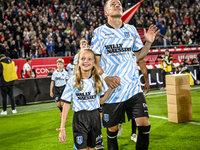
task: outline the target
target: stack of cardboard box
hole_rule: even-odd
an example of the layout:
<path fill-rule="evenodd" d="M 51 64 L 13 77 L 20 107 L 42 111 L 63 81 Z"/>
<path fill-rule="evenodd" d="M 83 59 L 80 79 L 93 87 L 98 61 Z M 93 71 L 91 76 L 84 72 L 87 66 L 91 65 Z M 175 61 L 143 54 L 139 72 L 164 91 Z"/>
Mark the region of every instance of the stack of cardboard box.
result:
<path fill-rule="evenodd" d="M 187 74 L 177 74 L 173 75 L 166 75 L 166 90 L 167 96 L 168 114 L 168 120 L 171 122 L 175 122 L 175 123 L 191 121 L 192 119 L 192 106 L 191 101 L 190 84 L 189 75 Z"/>

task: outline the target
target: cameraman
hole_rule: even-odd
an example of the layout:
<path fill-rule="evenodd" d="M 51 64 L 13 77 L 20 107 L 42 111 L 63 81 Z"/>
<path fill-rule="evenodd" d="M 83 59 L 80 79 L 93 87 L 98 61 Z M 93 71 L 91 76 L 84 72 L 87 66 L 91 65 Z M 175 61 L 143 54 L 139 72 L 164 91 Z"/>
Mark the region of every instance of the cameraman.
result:
<path fill-rule="evenodd" d="M 163 78 L 163 87 L 160 89 L 163 90 L 166 86 L 165 79 L 165 75 L 171 74 L 169 73 L 172 71 L 172 67 L 173 57 L 170 55 L 169 50 L 165 50 L 165 55 L 161 56 L 162 57 L 162 61 L 161 66 Z"/>

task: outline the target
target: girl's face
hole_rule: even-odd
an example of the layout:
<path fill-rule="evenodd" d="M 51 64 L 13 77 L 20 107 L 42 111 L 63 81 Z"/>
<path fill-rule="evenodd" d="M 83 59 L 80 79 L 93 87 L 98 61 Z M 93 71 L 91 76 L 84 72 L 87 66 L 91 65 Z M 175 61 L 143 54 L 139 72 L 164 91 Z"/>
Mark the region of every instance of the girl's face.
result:
<path fill-rule="evenodd" d="M 64 65 L 63 63 L 59 62 L 57 63 L 57 67 L 59 70 L 63 69 Z"/>
<path fill-rule="evenodd" d="M 80 67 L 82 71 L 91 71 L 92 69 L 95 65 L 94 54 L 92 52 L 88 51 L 85 51 L 81 53 L 79 59 L 79 64 L 78 64 Z"/>

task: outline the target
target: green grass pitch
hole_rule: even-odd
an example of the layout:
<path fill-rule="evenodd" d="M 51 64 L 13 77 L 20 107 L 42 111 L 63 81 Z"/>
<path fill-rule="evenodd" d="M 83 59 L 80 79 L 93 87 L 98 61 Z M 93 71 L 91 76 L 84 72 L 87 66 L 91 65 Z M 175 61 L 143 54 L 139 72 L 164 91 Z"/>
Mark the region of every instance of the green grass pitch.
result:
<path fill-rule="evenodd" d="M 0 150 L 59 150 L 64 149 L 69 150 L 73 150 L 73 143 L 72 124 L 73 112 L 74 111 L 70 110 L 68 119 L 70 120 L 66 124 L 66 131 L 67 135 L 65 144 L 59 143 L 58 136 L 59 132 L 54 129 L 59 128 L 61 119 L 60 121 L 59 111 L 57 107 L 55 102 L 44 102 L 46 103 L 35 104 L 31 104 L 24 106 L 20 106 L 16 107 L 18 113 L 14 115 L 11 112 L 10 108 L 7 109 L 9 115 L 5 116 L 0 116 Z M 167 115 L 167 104 L 166 95 L 165 91 L 155 90 L 150 91 L 146 99 L 148 105 L 150 117 L 149 119 L 151 124 L 150 141 L 149 150 L 200 150 L 200 86 L 194 86 L 191 90 L 192 102 L 193 122 L 198 124 L 184 123 L 171 123 L 166 119 Z M 119 149 L 122 150 L 135 150 L 135 143 L 130 140 L 131 132 L 131 122 L 126 122 L 123 126 L 122 136 L 118 137 Z M 105 149 L 107 149 L 106 144 L 106 130 L 104 127 L 102 131 Z M 156 118 L 155 116 L 165 117 L 163 118 Z"/>

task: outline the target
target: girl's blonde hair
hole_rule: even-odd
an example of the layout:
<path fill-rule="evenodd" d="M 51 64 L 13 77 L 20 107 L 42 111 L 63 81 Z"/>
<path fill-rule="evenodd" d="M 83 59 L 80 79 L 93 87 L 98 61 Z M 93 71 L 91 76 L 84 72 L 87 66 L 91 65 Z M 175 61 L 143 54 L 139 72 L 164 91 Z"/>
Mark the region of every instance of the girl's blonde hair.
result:
<path fill-rule="evenodd" d="M 92 73 L 93 77 L 94 83 L 95 92 L 96 94 L 100 94 L 100 93 L 102 89 L 102 83 L 97 70 L 95 65 L 92 69 L 91 75 Z M 82 78 L 81 69 L 79 65 L 76 65 L 75 70 L 76 70 L 75 73 L 75 87 L 77 87 L 79 91 L 83 90 L 84 85 L 83 84 L 82 80 L 81 80 Z M 95 63 L 96 65 L 96 60 L 95 53 L 90 49 L 88 48 L 86 48 L 82 50 L 78 53 L 78 59 L 77 64 L 79 64 L 79 60 L 81 53 L 82 53 L 86 51 L 91 52 L 93 54 Z"/>

